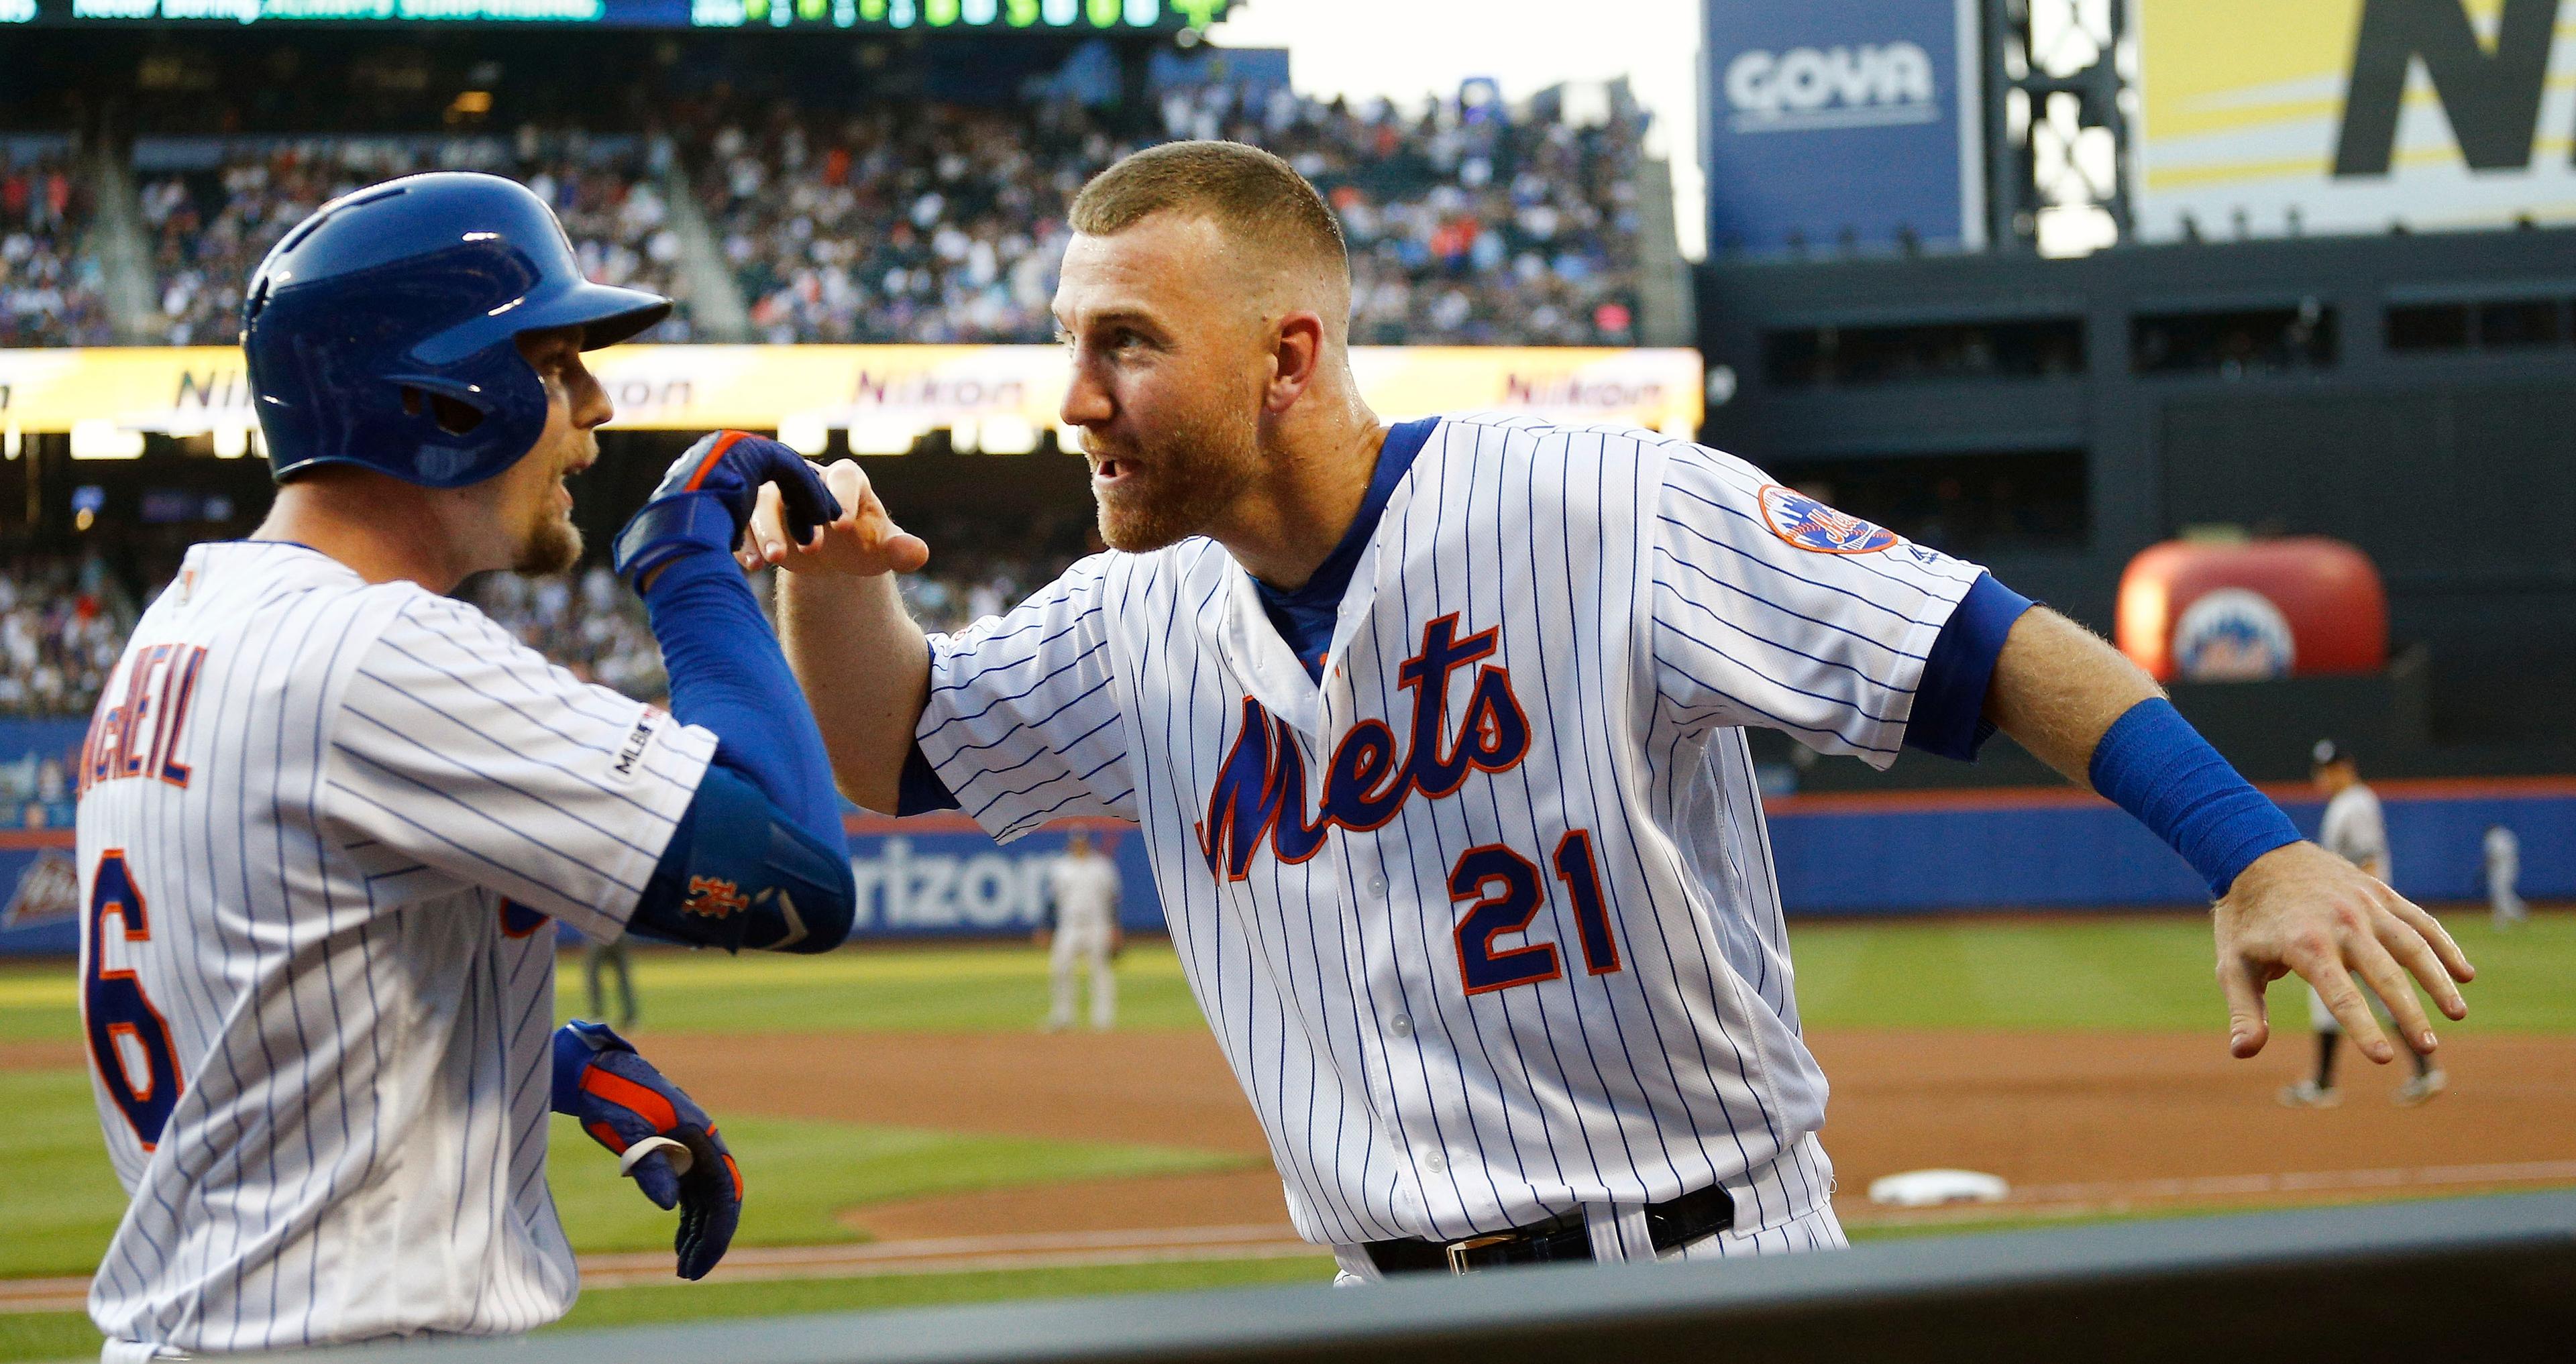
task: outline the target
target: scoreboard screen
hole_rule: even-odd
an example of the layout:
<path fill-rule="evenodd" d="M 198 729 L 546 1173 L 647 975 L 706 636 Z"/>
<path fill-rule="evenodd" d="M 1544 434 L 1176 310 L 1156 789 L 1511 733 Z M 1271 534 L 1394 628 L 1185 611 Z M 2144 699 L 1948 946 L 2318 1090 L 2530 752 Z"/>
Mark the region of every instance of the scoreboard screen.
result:
<path fill-rule="evenodd" d="M 575 25 L 611 28 L 828 30 L 1163 31 L 1204 28 L 1222 17 L 1230 0 L 0 0 L 0 24 L 68 27 L 289 24 L 356 26 L 399 24 Z"/>

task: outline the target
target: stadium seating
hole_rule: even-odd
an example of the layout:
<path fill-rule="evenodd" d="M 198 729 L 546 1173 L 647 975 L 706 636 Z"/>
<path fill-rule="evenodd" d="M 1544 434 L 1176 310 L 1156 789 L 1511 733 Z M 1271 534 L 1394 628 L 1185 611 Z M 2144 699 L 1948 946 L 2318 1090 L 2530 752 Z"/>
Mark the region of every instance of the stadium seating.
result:
<path fill-rule="evenodd" d="M 0 715 L 87 715 L 116 664 L 137 613 L 122 585 L 100 560 L 29 554 L 12 559 L 0 575 Z"/>
<path fill-rule="evenodd" d="M 716 116 L 681 141 L 701 150 L 697 184 L 763 341 L 1037 342 L 1053 332 L 1047 309 L 1069 199 L 1087 177 L 1128 151 L 1074 104 L 1042 100 L 1005 111 L 907 104 L 837 120 L 778 108 L 754 126 Z M 1227 85 L 1167 90 L 1159 112 L 1164 137 L 1227 137 L 1278 151 L 1321 187 L 1340 214 L 1354 254 L 1354 340 L 1379 344 L 1633 344 L 1637 234 L 1633 183 L 1644 117 L 1623 103 L 1590 128 L 1547 112 L 1445 103 L 1414 117 L 1379 101 L 1364 109 L 1278 91 L 1258 101 Z"/>
<path fill-rule="evenodd" d="M 75 171 L 68 136 L 0 136 L 0 347 L 95 345 L 110 341 L 110 320 L 98 292 L 95 266 L 81 261 L 77 253 L 90 216 L 91 192 Z"/>
<path fill-rule="evenodd" d="M 285 230 L 333 195 L 391 176 L 432 169 L 472 169 L 507 175 L 527 183 L 557 207 L 587 273 L 595 279 L 670 293 L 679 252 L 653 165 L 670 152 L 636 135 L 596 136 L 527 128 L 513 138 L 420 136 L 305 138 L 152 137 L 138 140 L 134 158 L 143 220 L 154 237 L 159 315 L 169 344 L 223 344 L 238 336 L 243 282 Z M 684 307 L 652 339 L 685 341 L 690 333 Z"/>

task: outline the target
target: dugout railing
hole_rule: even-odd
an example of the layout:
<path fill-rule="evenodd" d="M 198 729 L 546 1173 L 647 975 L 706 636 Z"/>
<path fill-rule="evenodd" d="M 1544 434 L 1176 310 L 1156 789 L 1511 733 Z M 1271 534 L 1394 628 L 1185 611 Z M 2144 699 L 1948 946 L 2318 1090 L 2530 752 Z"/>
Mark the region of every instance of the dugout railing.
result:
<path fill-rule="evenodd" d="M 1711 1361 L 2135 1360 L 2171 1364 L 2243 1359 L 2541 1359 L 2576 1355 L 2576 1191 L 2132 1222 L 2062 1229 L 1896 1239 L 1841 1252 L 1656 1267 L 1571 1266 L 1405 1281 L 1364 1289 L 1295 1287 L 855 1313 L 545 1335 L 402 1351 L 443 1364 L 692 1361 L 774 1364 L 996 1364 L 1000 1361 L 1332 1361 L 1336 1364 Z M 296 1355 L 302 1361 L 381 1358 L 375 1349 Z"/>

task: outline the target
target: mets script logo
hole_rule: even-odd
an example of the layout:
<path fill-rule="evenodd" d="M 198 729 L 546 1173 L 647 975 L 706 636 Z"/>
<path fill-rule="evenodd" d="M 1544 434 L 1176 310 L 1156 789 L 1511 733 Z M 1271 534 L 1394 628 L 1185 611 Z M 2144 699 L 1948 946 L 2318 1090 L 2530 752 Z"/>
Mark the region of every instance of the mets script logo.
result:
<path fill-rule="evenodd" d="M 721 920 L 748 909 L 750 900 L 741 894 L 737 883 L 729 879 L 691 875 L 682 908 L 686 914 Z"/>
<path fill-rule="evenodd" d="M 1859 554 L 1885 550 L 1897 542 L 1895 534 L 1869 522 L 1841 512 L 1783 486 L 1767 483 L 1758 492 L 1765 521 L 1776 535 L 1798 548 L 1820 553 Z"/>
<path fill-rule="evenodd" d="M 1318 807 L 1309 821 L 1305 763 L 1292 730 L 1249 696 L 1241 704 L 1241 728 L 1215 782 L 1199 837 L 1210 870 L 1241 881 L 1265 841 L 1282 863 L 1301 863 L 1318 852 L 1332 827 L 1369 831 L 1392 821 L 1413 794 L 1437 800 L 1458 791 L 1471 769 L 1500 774 L 1518 764 L 1529 751 L 1532 730 L 1503 666 L 1480 665 L 1465 708 L 1454 731 L 1448 723 L 1446 696 L 1451 675 L 1496 653 L 1497 630 L 1490 628 L 1461 639 L 1454 613 L 1424 626 L 1420 652 L 1399 666 L 1398 685 L 1414 694 L 1410 733 L 1401 754 L 1389 724 L 1373 718 L 1361 721 L 1344 734 L 1330 758 Z"/>

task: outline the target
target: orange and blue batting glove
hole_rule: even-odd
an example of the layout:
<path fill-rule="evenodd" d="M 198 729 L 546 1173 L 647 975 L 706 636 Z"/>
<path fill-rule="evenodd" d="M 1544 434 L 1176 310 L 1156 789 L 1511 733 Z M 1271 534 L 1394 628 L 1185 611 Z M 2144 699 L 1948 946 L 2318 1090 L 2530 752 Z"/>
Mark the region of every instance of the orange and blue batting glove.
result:
<path fill-rule="evenodd" d="M 682 1217 L 675 1239 L 678 1276 L 692 1281 L 704 1277 L 724 1255 L 739 1223 L 744 1186 L 737 1166 L 706 1112 L 606 1025 L 574 1020 L 554 1034 L 553 1110 L 576 1119 L 587 1133 L 621 1159 L 620 1173 L 632 1176 L 644 1194 L 662 1209 L 679 1208 Z"/>
<path fill-rule="evenodd" d="M 731 555 L 754 511 L 760 487 L 774 482 L 780 490 L 785 527 L 800 545 L 811 541 L 818 529 L 840 517 L 841 508 L 812 464 L 780 441 L 728 429 L 696 442 L 673 463 L 647 503 L 634 515 L 612 543 L 613 570 L 626 582 L 642 585 L 654 569 L 673 558 L 697 549 L 712 549 Z"/>

